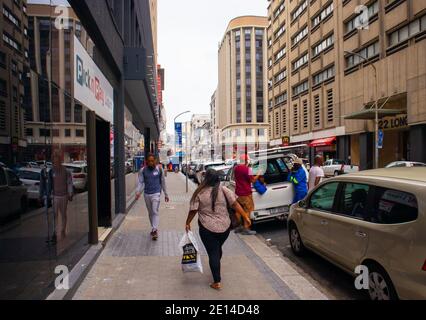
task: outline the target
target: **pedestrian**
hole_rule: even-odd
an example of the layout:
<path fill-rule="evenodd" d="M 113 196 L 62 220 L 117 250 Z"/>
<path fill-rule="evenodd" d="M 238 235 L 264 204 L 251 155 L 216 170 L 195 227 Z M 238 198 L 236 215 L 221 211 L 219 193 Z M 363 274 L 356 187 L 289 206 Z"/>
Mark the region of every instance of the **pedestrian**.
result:
<path fill-rule="evenodd" d="M 63 155 L 59 149 L 54 149 L 53 156 L 52 167 L 50 170 L 45 166 L 41 171 L 40 176 L 41 178 L 39 192 L 41 202 L 42 200 L 47 208 L 49 203 L 53 199 L 54 229 L 52 238 L 50 239 L 53 244 L 57 244 L 57 241 L 65 239 L 67 235 L 68 209 L 68 203 L 73 201 L 74 189 L 72 177 L 71 173 L 62 165 Z M 59 223 L 59 217 L 61 217 L 61 221 Z"/>
<path fill-rule="evenodd" d="M 198 212 L 199 234 L 208 254 L 210 267 L 213 277 L 214 282 L 209 286 L 217 290 L 221 290 L 221 259 L 223 254 L 222 247 L 229 236 L 231 229 L 231 221 L 228 210 L 228 206 L 235 210 L 237 215 L 244 217 L 245 213 L 243 209 L 239 204 L 237 200 L 237 196 L 229 189 L 221 185 L 220 174 L 213 169 L 208 169 L 204 179 L 193 195 L 190 204 L 190 210 L 186 222 L 185 228 L 187 232 L 191 231 L 191 223 Z"/>
<path fill-rule="evenodd" d="M 314 165 L 310 170 L 309 175 L 309 191 L 313 190 L 322 180 L 325 176 L 324 172 L 322 168 L 324 161 L 323 157 L 319 155 L 315 156 Z"/>
<path fill-rule="evenodd" d="M 252 212 L 255 209 L 252 192 L 252 184 L 256 182 L 261 176 L 254 176 L 251 168 L 248 166 L 249 162 L 249 158 L 247 154 L 242 154 L 240 158 L 240 164 L 236 165 L 234 169 L 235 188 L 235 192 L 238 197 L 238 201 L 248 217 L 250 217 Z M 257 232 L 250 230 L 250 225 L 244 220 L 242 228 L 235 230 L 236 233 L 240 232 L 244 235 L 255 235 Z"/>
<path fill-rule="evenodd" d="M 303 168 L 303 163 L 302 159 L 298 158 L 294 160 L 293 165 L 292 172 L 289 174 L 288 179 L 294 186 L 295 190 L 295 196 L 293 200 L 293 204 L 305 198 L 308 192 L 307 179 L 306 174 Z"/>
<path fill-rule="evenodd" d="M 144 192 L 144 197 L 149 216 L 151 227 L 151 237 L 153 241 L 158 240 L 159 232 L 159 211 L 162 191 L 165 195 L 165 201 L 169 203 L 169 195 L 168 197 L 166 182 L 163 171 L 157 164 L 156 158 L 153 154 L 149 154 L 147 158 L 146 166 L 140 170 L 138 177 L 138 184 L 136 196 L 136 200 L 140 199 L 142 192 Z"/>

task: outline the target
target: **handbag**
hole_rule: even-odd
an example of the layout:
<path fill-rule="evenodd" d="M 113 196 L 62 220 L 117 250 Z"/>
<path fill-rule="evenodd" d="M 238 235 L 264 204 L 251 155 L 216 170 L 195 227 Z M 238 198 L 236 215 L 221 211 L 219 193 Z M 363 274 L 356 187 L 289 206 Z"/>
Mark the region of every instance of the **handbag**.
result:
<path fill-rule="evenodd" d="M 223 191 L 227 206 L 227 210 L 231 221 L 231 230 L 233 230 L 239 228 L 242 224 L 242 223 L 241 219 L 238 218 L 236 212 L 232 207 L 232 206 L 229 202 L 224 192 Z"/>
<path fill-rule="evenodd" d="M 261 181 L 257 180 L 256 181 L 253 185 L 253 186 L 257 192 L 261 195 L 264 195 L 267 191 L 268 190 L 265 184 L 264 185 Z"/>

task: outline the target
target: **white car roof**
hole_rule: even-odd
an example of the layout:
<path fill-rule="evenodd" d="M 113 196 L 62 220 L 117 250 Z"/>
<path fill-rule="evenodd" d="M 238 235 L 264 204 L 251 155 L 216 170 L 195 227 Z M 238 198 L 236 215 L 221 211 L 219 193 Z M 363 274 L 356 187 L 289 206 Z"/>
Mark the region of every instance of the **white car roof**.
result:
<path fill-rule="evenodd" d="M 83 164 L 69 163 L 63 163 L 63 166 L 69 167 L 82 168 L 87 166 L 87 164 Z"/>
<path fill-rule="evenodd" d="M 17 171 L 21 171 L 19 172 L 24 171 L 31 172 L 40 173 L 42 169 L 40 168 L 21 168 Z"/>

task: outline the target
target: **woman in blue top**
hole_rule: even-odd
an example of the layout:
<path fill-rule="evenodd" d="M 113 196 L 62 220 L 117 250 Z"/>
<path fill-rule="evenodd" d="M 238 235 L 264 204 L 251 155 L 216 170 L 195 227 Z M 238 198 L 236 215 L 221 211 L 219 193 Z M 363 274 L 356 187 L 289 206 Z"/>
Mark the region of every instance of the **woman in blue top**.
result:
<path fill-rule="evenodd" d="M 294 185 L 295 191 L 295 196 L 293 202 L 293 204 L 298 202 L 306 197 L 308 192 L 307 179 L 306 173 L 303 167 L 303 161 L 299 158 L 294 161 L 294 164 L 291 172 L 288 177 L 288 181 L 292 183 Z"/>

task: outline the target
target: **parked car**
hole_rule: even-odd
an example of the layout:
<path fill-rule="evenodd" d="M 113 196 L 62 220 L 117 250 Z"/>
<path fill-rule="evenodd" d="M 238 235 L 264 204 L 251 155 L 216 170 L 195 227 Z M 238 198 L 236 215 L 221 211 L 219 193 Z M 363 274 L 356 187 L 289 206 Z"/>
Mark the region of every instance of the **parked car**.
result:
<path fill-rule="evenodd" d="M 386 166 L 386 168 L 403 167 L 426 167 L 426 164 L 424 163 L 417 162 L 403 161 L 395 161 L 397 162 L 393 162 Z"/>
<path fill-rule="evenodd" d="M 330 159 L 332 160 L 327 160 L 324 164 L 323 168 L 325 176 L 328 177 L 338 176 L 343 174 L 354 173 L 359 171 L 359 167 L 354 165 L 347 165 L 345 161 L 336 159 Z"/>
<path fill-rule="evenodd" d="M 6 221 L 14 216 L 19 216 L 27 211 L 28 201 L 27 189 L 20 180 L 18 176 L 11 170 L 6 167 L 0 166 L 0 208 L 2 208 L 0 211 L 0 222 Z"/>
<path fill-rule="evenodd" d="M 63 165 L 65 166 L 65 168 L 71 172 L 72 176 L 73 183 L 74 189 L 78 191 L 82 191 L 86 190 L 87 184 L 87 165 L 83 164 L 67 163 Z"/>
<path fill-rule="evenodd" d="M 21 168 L 18 172 L 18 176 L 27 190 L 28 199 L 30 200 L 34 200 L 38 201 L 40 197 L 40 187 L 41 173 L 42 169 L 32 168 Z"/>
<path fill-rule="evenodd" d="M 291 183 L 287 181 L 290 171 L 293 166 L 294 156 L 290 155 L 278 150 L 272 150 L 270 151 L 263 151 L 262 153 L 252 154 L 250 157 L 254 159 L 251 163 L 253 174 L 261 174 L 267 186 L 268 190 L 264 195 L 260 195 L 253 187 L 253 197 L 255 208 L 250 218 L 254 222 L 276 219 L 284 220 L 288 216 L 289 210 L 294 198 L 294 187 Z M 227 180 L 226 186 L 235 192 L 234 167 L 230 171 Z"/>
<path fill-rule="evenodd" d="M 350 274 L 355 276 L 355 268 L 362 265 L 368 267 L 369 277 L 369 295 L 371 299 L 426 299 L 426 203 L 424 199 L 426 192 L 426 168 L 409 168 L 380 169 L 337 177 L 325 181 L 310 192 L 306 199 L 291 207 L 288 223 L 290 241 L 292 250 L 297 256 L 301 256 L 308 249 L 315 252 Z"/>
<path fill-rule="evenodd" d="M 235 166 L 232 165 L 226 165 L 222 166 L 218 166 L 213 168 L 218 172 L 221 177 L 221 178 L 222 181 L 226 181 L 231 169 Z"/>
<path fill-rule="evenodd" d="M 197 165 L 194 163 L 190 163 L 192 164 L 189 164 L 187 171 L 188 177 L 192 179 L 193 177 L 194 179 L 196 171 Z"/>
<path fill-rule="evenodd" d="M 216 161 L 214 162 L 210 162 L 202 163 L 197 166 L 194 179 L 196 183 L 200 184 L 203 180 L 205 173 L 209 168 L 220 167 L 218 166 L 223 166 L 226 164 L 222 161 Z"/>

